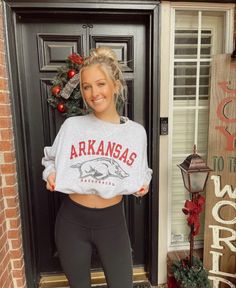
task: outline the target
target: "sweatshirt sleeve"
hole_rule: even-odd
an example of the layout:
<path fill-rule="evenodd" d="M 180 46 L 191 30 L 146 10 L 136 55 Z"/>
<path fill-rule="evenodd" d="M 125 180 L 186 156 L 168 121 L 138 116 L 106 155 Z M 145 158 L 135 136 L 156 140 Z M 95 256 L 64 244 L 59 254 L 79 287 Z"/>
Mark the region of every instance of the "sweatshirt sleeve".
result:
<path fill-rule="evenodd" d="M 53 172 L 56 172 L 55 164 L 55 160 L 58 147 L 62 140 L 62 137 L 64 125 L 63 123 L 54 141 L 52 146 L 46 146 L 44 149 L 44 156 L 42 159 L 42 165 L 46 168 L 43 170 L 42 177 L 44 181 L 47 181 L 48 176 Z"/>
<path fill-rule="evenodd" d="M 142 162 L 143 168 L 143 176 L 144 178 L 143 185 L 147 185 L 147 186 L 149 185 L 152 178 L 152 172 L 153 172 L 151 168 L 150 169 L 148 165 L 147 154 L 147 137 L 146 132 L 144 129 L 145 133 L 144 137 L 143 154 L 143 158 Z"/>

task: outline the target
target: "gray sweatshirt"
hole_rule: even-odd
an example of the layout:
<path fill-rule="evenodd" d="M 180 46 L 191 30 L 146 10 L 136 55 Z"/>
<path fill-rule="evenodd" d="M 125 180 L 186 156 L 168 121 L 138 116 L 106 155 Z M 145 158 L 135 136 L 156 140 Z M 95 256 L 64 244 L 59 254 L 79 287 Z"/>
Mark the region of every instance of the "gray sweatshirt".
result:
<path fill-rule="evenodd" d="M 145 129 L 139 124 L 127 118 L 125 123 L 121 124 L 115 124 L 98 119 L 93 113 L 83 116 L 70 117 L 64 121 L 56 137 L 52 146 L 44 148 L 44 156 L 42 160 L 42 164 L 45 168 L 43 172 L 43 178 L 46 182 L 50 173 L 56 172 L 55 190 L 68 194 L 72 193 L 87 194 L 96 194 L 104 198 L 111 198 L 120 194 L 131 194 L 138 191 L 144 185 L 149 185 L 151 180 L 152 170 L 148 168 L 147 157 L 147 138 Z"/>

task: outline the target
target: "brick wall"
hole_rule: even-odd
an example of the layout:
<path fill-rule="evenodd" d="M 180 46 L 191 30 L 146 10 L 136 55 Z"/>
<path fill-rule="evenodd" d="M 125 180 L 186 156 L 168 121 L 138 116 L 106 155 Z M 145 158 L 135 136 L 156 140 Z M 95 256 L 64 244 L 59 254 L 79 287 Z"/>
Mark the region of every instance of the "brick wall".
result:
<path fill-rule="evenodd" d="M 0 3 L 0 288 L 19 288 L 26 287 L 25 281 L 22 243 L 21 236 L 21 227 L 17 185 L 16 172 L 16 162 L 14 146 L 11 107 L 7 76 L 5 55 L 6 57 L 4 38 L 3 18 L 2 3 Z"/>
<path fill-rule="evenodd" d="M 234 24 L 234 38 L 236 42 L 236 5 L 235 7 L 235 11 Z"/>

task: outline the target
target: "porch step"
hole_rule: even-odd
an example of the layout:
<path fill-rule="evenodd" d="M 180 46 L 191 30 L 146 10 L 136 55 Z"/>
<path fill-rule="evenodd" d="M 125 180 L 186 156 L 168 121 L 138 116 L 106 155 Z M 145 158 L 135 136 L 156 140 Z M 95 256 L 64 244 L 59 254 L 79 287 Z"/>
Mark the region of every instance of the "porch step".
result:
<path fill-rule="evenodd" d="M 138 283 L 134 283 L 133 288 L 152 288 L 152 287 L 149 282 L 142 282 Z M 97 286 L 92 286 L 92 288 L 108 288 L 108 286 L 106 285 L 95 285 Z"/>

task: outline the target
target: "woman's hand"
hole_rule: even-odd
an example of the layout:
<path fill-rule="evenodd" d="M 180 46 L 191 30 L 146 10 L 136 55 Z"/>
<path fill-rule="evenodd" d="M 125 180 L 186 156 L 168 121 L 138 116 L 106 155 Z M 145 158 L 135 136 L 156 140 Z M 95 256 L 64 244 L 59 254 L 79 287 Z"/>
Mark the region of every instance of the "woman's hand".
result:
<path fill-rule="evenodd" d="M 147 194 L 149 190 L 149 186 L 147 185 L 143 185 L 140 189 L 140 190 L 134 193 L 135 196 L 142 197 Z"/>
<path fill-rule="evenodd" d="M 49 191 L 53 192 L 55 188 L 55 184 L 56 174 L 54 171 L 53 173 L 49 174 L 48 179 L 47 177 L 46 187 Z"/>

